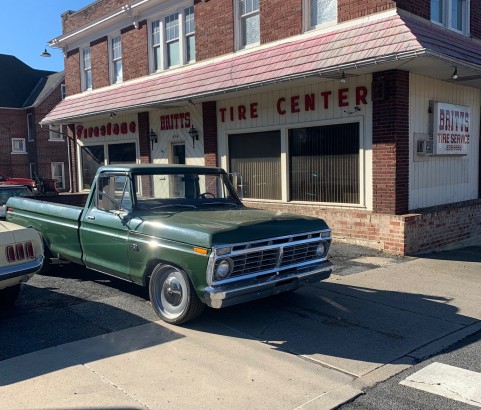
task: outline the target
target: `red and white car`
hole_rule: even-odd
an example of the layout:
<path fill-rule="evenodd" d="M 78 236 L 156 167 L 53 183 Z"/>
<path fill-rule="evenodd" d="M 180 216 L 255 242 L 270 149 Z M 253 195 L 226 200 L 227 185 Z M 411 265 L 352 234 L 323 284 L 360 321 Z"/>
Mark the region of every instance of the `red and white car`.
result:
<path fill-rule="evenodd" d="M 26 282 L 36 273 L 41 269 L 43 262 L 43 243 L 39 233 L 34 228 L 27 228 L 10 222 L 0 221 L 0 305 L 4 305 L 13 304 L 19 294 L 22 283 Z"/>
<path fill-rule="evenodd" d="M 22 178 L 10 177 L 1 172 L 0 173 L 0 185 L 23 185 L 28 187 L 33 193 L 36 189 L 36 184 L 35 180 L 28 178 Z"/>

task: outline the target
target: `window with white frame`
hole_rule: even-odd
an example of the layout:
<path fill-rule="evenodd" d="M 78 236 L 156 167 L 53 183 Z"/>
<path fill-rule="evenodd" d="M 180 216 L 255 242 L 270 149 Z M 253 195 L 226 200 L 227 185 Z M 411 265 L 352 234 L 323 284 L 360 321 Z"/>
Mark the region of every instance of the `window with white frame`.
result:
<path fill-rule="evenodd" d="M 123 81 L 122 60 L 122 54 L 121 35 L 114 37 L 112 37 L 110 42 L 111 44 L 111 57 L 112 83 L 117 83 Z"/>
<path fill-rule="evenodd" d="M 259 0 L 236 0 L 236 12 L 238 16 L 236 20 L 237 23 L 236 38 L 237 49 L 241 49 L 253 45 L 259 44 L 260 40 L 260 23 Z"/>
<path fill-rule="evenodd" d="M 32 113 L 28 113 L 27 116 L 27 133 L 28 141 L 34 141 L 35 139 L 36 132 L 35 131 L 34 115 Z"/>
<path fill-rule="evenodd" d="M 92 88 L 92 77 L 91 62 L 91 58 L 90 47 L 89 47 L 82 49 L 82 90 L 86 91 L 87 90 L 91 90 Z"/>
<path fill-rule="evenodd" d="M 195 24 L 194 7 L 190 6 L 179 10 L 173 13 L 168 13 L 150 22 L 150 47 L 151 71 L 154 72 L 173 67 L 194 62 L 196 57 L 195 42 Z"/>
<path fill-rule="evenodd" d="M 63 141 L 63 132 L 62 125 L 56 124 L 50 124 L 49 127 L 49 141 Z"/>
<path fill-rule="evenodd" d="M 17 154 L 22 153 L 20 154 L 26 153 L 26 151 L 25 138 L 12 138 L 12 154 Z"/>
<path fill-rule="evenodd" d="M 185 23 L 184 24 L 185 30 L 186 58 L 186 62 L 191 62 L 195 61 L 196 54 L 195 53 L 195 28 L 194 11 L 194 7 L 192 6 L 184 10 L 185 20 L 184 18 Z"/>
<path fill-rule="evenodd" d="M 56 183 L 56 188 L 61 190 L 65 189 L 65 180 L 64 167 L 64 163 L 62 162 L 52 162 L 51 165 L 52 179 L 55 179 Z"/>
<path fill-rule="evenodd" d="M 305 17 L 307 21 L 305 23 L 308 30 L 318 27 L 337 23 L 338 11 L 338 0 L 304 0 L 304 10 L 306 10 Z"/>
<path fill-rule="evenodd" d="M 441 25 L 447 28 L 467 35 L 469 32 L 469 0 L 431 0 L 430 4 L 431 6 L 431 21 Z"/>
<path fill-rule="evenodd" d="M 180 49 L 179 32 L 180 34 L 179 25 L 179 13 L 175 13 L 170 15 L 165 18 L 165 31 L 166 53 L 167 67 L 175 66 L 180 64 Z"/>
<path fill-rule="evenodd" d="M 61 94 L 61 98 L 62 100 L 66 98 L 67 94 L 66 93 L 66 86 L 65 84 L 61 84 L 60 88 Z"/>

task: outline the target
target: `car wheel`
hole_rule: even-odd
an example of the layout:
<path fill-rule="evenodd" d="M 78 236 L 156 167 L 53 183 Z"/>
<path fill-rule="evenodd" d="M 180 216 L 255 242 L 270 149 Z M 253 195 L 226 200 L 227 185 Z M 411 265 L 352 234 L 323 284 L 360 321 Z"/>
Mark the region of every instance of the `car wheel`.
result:
<path fill-rule="evenodd" d="M 186 273 L 181 270 L 171 266 L 159 264 L 154 269 L 150 278 L 149 287 L 149 292 L 150 300 L 155 311 L 165 322 L 177 325 L 192 320 L 201 314 L 205 306 L 198 297 Z"/>
<path fill-rule="evenodd" d="M 20 292 L 21 287 L 21 283 L 13 286 L 0 290 L 0 305 L 9 305 L 13 304 L 18 297 Z"/>

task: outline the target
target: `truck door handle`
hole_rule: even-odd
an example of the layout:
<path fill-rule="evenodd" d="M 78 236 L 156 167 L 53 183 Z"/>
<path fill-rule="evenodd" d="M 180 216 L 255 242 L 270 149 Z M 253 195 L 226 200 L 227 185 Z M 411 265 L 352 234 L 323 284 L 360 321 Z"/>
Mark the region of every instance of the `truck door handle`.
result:
<path fill-rule="evenodd" d="M 95 220 L 95 216 L 87 216 L 87 219 L 91 220 Z"/>

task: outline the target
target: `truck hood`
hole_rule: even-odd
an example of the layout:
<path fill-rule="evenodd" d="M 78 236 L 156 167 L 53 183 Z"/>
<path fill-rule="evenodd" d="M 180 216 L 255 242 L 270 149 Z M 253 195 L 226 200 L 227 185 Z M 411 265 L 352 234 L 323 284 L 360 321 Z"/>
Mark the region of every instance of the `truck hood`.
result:
<path fill-rule="evenodd" d="M 209 248 L 216 245 L 246 242 L 269 238 L 328 229 L 327 224 L 321 219 L 287 213 L 278 213 L 262 210 L 241 208 L 234 210 L 210 210 L 184 211 L 173 214 L 151 215 L 132 219 L 129 224 L 131 229 L 140 233 L 155 237 L 186 243 L 201 247 Z"/>

